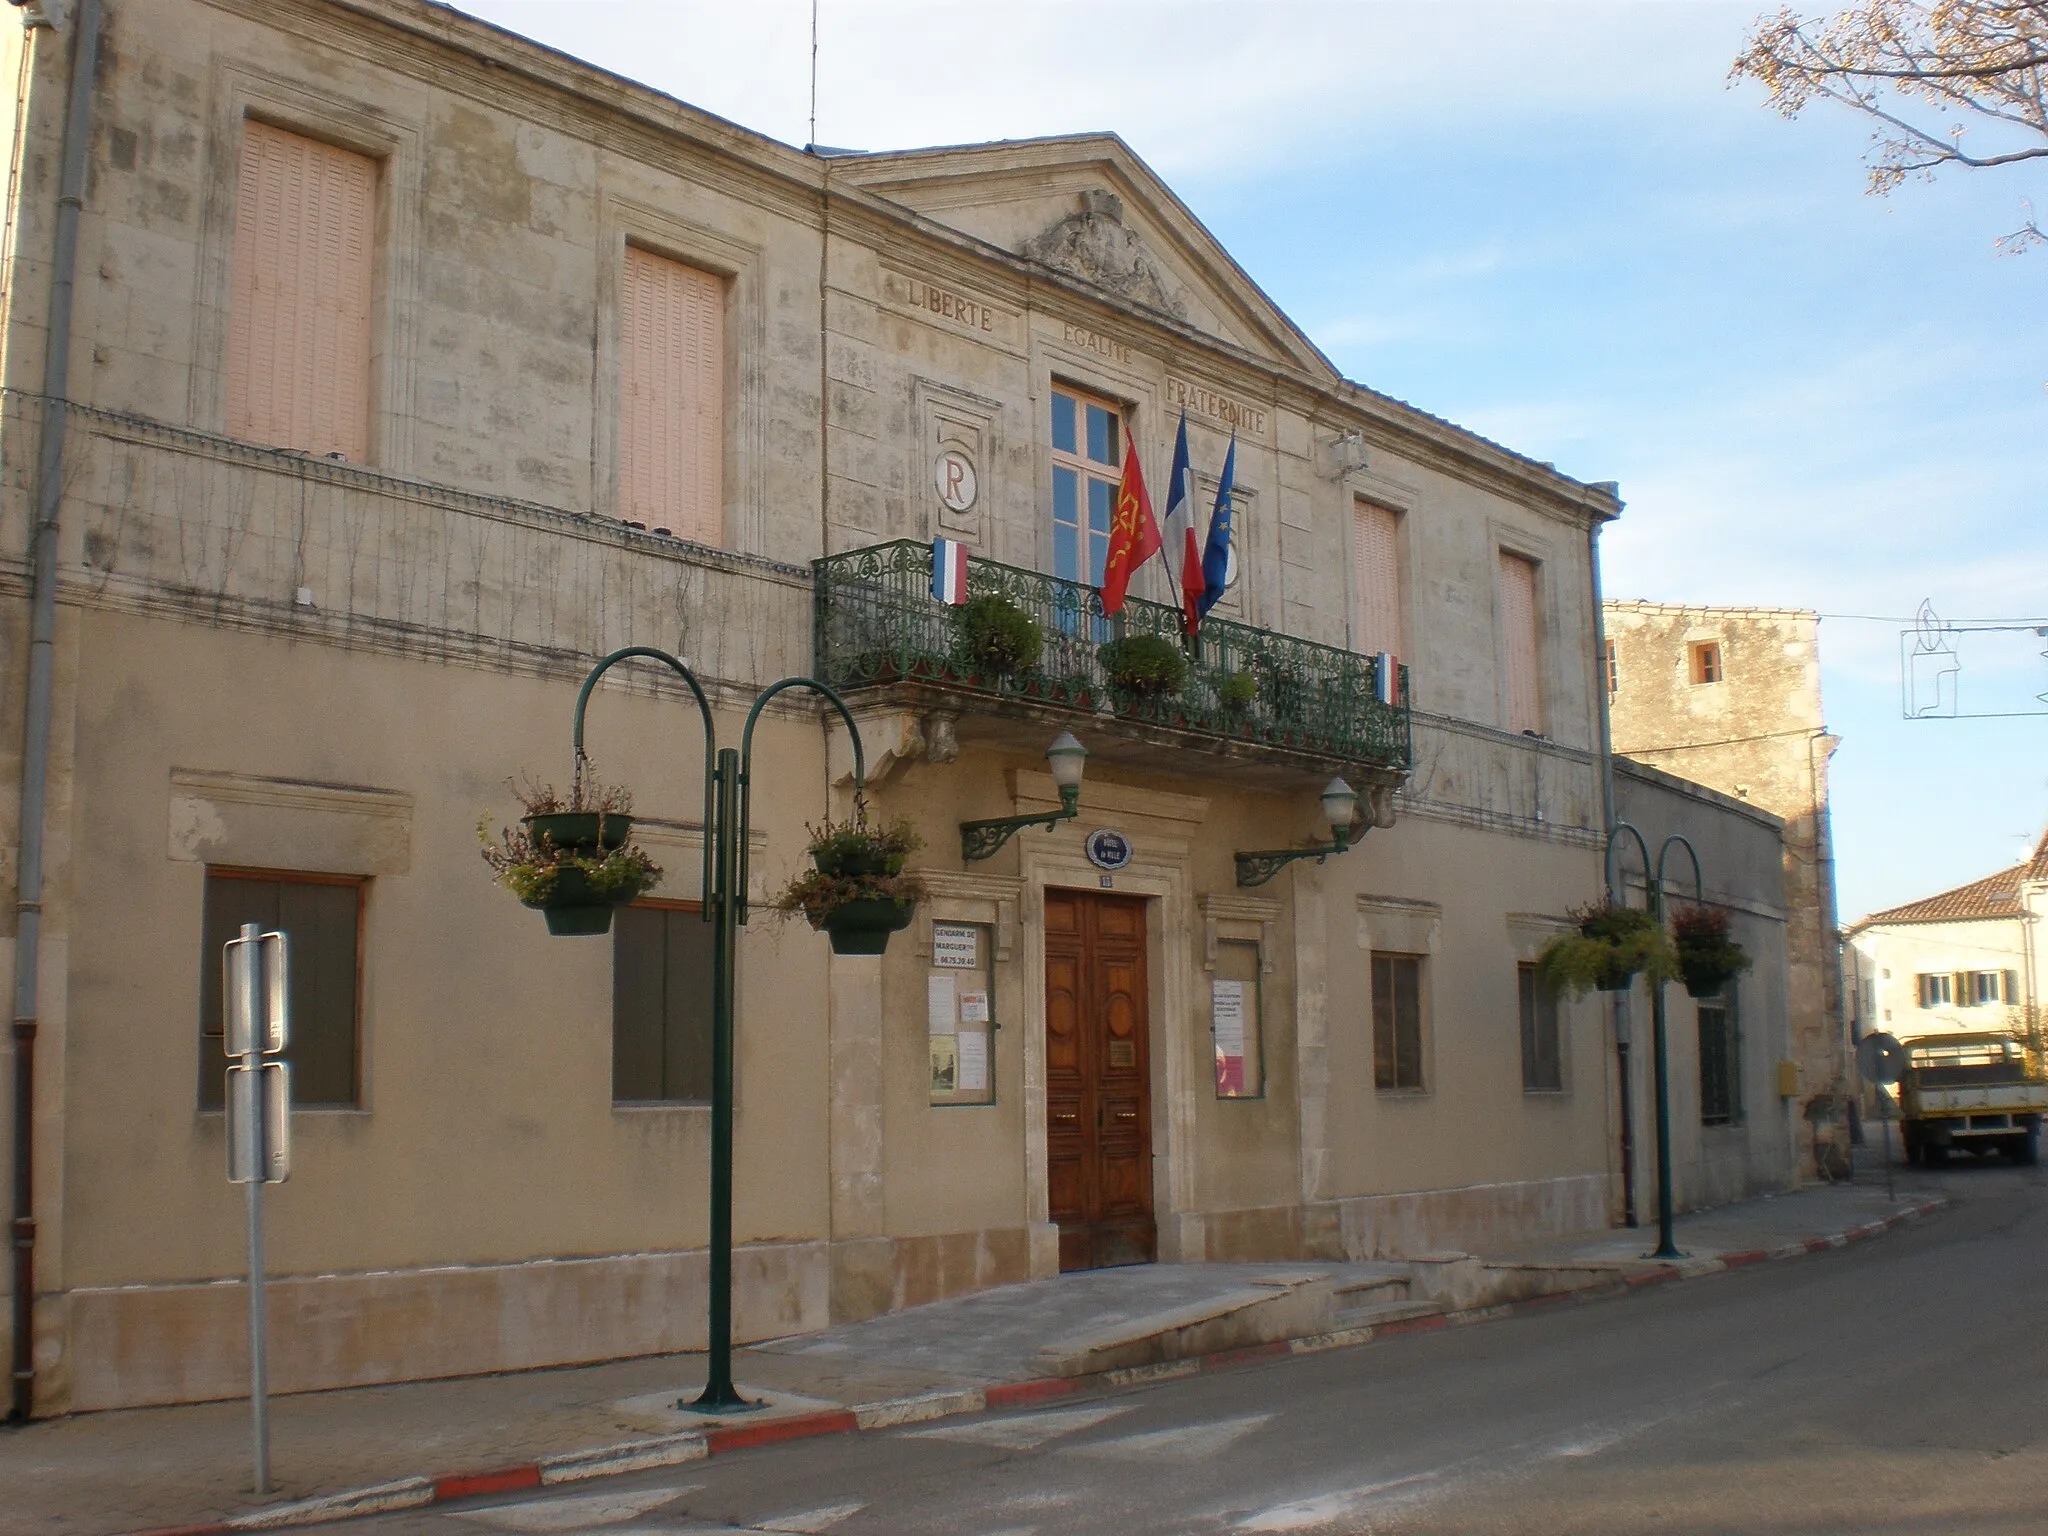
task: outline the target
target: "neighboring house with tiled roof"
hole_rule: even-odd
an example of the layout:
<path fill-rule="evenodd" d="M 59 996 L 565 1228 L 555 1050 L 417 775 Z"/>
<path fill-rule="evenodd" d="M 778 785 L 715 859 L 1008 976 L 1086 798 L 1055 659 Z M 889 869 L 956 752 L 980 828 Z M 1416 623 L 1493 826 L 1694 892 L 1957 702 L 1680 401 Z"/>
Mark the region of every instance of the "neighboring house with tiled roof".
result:
<path fill-rule="evenodd" d="M 2003 871 L 1930 896 L 1869 915 L 1847 929 L 1844 962 L 1857 1032 L 1883 1030 L 1901 1038 L 1963 1030 L 2040 1027 L 2044 966 L 2048 961 L 2043 919 L 2048 913 L 2048 835 L 2044 835 L 2029 858 Z"/>

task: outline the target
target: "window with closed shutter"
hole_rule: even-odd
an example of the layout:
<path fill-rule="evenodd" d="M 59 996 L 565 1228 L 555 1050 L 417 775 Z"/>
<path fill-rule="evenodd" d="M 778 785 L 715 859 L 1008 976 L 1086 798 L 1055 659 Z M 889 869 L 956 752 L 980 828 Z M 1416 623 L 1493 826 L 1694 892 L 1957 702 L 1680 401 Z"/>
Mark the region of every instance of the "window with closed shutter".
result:
<path fill-rule="evenodd" d="M 1397 553 L 1399 517 L 1393 510 L 1364 500 L 1354 501 L 1352 553 L 1356 608 L 1353 649 L 1369 655 L 1384 651 L 1398 656 L 1404 653 L 1401 625 L 1401 594 Z"/>
<path fill-rule="evenodd" d="M 1378 1090 L 1419 1092 L 1425 1088 L 1422 1006 L 1422 955 L 1374 953 L 1371 958 L 1373 1045 L 1375 1085 Z"/>
<path fill-rule="evenodd" d="M 1505 704 L 1508 730 L 1515 732 L 1539 732 L 1543 730 L 1539 678 L 1539 642 L 1535 561 L 1503 551 L 1499 555 L 1499 580 L 1503 659 L 1506 670 Z"/>
<path fill-rule="evenodd" d="M 623 272 L 621 314 L 619 517 L 707 545 L 724 542 L 723 405 L 724 278 L 634 247 L 627 247 Z"/>
<path fill-rule="evenodd" d="M 1533 963 L 1520 963 L 1517 968 L 1522 1048 L 1522 1079 L 1525 1092 L 1562 1091 L 1563 1083 L 1559 1021 L 1554 995 L 1542 982 Z"/>
<path fill-rule="evenodd" d="M 353 878 L 210 869 L 206 873 L 200 966 L 201 1051 L 199 1101 L 202 1108 L 219 1109 L 224 1097 L 223 947 L 248 923 L 286 934 L 289 960 L 289 1038 L 283 1058 L 291 1068 L 291 1098 L 294 1105 L 344 1107 L 359 1103 L 358 1007 L 361 921 L 365 881 Z"/>
<path fill-rule="evenodd" d="M 1740 1124 L 1744 1118 L 1741 1085 L 1741 1040 L 1735 988 L 1733 983 L 1717 997 L 1697 1004 L 1698 1056 L 1702 1124 L 1710 1126 Z"/>
<path fill-rule="evenodd" d="M 246 121 L 239 172 L 227 365 L 226 431 L 248 441 L 363 462 L 369 457 L 370 342 L 377 165 L 371 158 L 257 122 Z"/>
<path fill-rule="evenodd" d="M 708 1102 L 711 1096 L 713 926 L 696 906 L 642 904 L 620 909 L 614 916 L 613 1045 L 613 1097 L 616 1102 Z"/>

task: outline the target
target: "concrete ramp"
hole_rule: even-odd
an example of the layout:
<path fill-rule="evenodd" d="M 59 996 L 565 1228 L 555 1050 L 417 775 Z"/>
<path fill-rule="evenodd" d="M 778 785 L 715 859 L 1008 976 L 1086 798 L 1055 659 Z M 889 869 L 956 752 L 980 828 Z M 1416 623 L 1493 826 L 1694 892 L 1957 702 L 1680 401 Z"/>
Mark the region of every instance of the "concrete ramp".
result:
<path fill-rule="evenodd" d="M 1370 1273 L 1345 1265 L 1339 1269 L 1275 1270 L 1195 1299 L 1056 1337 L 1039 1348 L 1038 1363 L 1047 1376 L 1072 1377 L 1148 1365 L 1364 1327 L 1439 1309 L 1437 1303 L 1410 1300 L 1411 1279 L 1401 1266 L 1380 1266 Z"/>

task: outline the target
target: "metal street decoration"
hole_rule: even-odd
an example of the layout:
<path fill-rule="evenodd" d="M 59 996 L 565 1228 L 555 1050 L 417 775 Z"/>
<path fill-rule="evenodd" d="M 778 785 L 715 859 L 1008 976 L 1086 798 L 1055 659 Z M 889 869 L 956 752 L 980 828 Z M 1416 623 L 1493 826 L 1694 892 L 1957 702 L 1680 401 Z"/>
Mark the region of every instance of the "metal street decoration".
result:
<path fill-rule="evenodd" d="M 1674 1245 L 1667 1026 L 1663 978 L 1653 969 L 1648 978 L 1652 1007 L 1655 1105 L 1658 1160 L 1658 1247 L 1649 1257 L 1668 1260 L 1685 1256 Z M 1695 902 L 1704 903 L 1703 878 L 1697 852 L 1683 835 L 1672 833 L 1661 845 L 1653 868 L 1643 834 L 1629 822 L 1617 821 L 1606 841 L 1606 884 L 1610 902 L 1621 904 L 1618 857 L 1620 837 L 1624 832 L 1635 840 L 1643 863 L 1650 912 L 1661 925 L 1665 884 L 1665 863 L 1673 846 L 1682 847 L 1693 865 Z"/>
<path fill-rule="evenodd" d="M 1921 602 L 1912 628 L 1900 634 L 1902 714 L 1908 719 L 1979 719 L 2042 716 L 2048 711 L 2048 618 L 2009 621 L 1943 620 L 1928 601 Z M 1964 705 L 1965 662 L 1969 663 L 1970 707 Z"/>
<path fill-rule="evenodd" d="M 707 1383 L 700 1396 L 677 1405 L 709 1413 L 742 1411 L 757 1406 L 741 1397 L 731 1378 L 734 1001 L 737 926 L 747 923 L 752 737 L 763 708 L 781 692 L 802 688 L 818 693 L 836 709 L 850 734 L 856 795 L 865 787 L 863 747 L 858 729 L 842 698 L 831 687 L 807 677 L 786 677 L 759 692 L 746 718 L 739 750 L 718 747 L 711 709 L 701 685 L 683 660 L 656 648 L 634 646 L 612 652 L 594 667 L 580 687 L 574 708 L 572 743 L 576 763 L 585 763 L 585 715 L 592 692 L 606 672 L 626 661 L 642 658 L 668 668 L 684 682 L 700 713 L 704 738 L 703 920 L 713 924 L 713 1057 Z"/>

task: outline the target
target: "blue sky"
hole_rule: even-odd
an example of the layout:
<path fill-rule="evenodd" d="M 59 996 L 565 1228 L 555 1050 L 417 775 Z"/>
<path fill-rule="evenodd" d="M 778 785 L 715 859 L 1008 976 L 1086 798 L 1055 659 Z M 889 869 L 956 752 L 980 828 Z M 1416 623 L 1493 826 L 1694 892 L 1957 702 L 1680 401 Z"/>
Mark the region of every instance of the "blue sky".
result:
<path fill-rule="evenodd" d="M 1205 0 L 822 0 L 817 139 L 866 150 L 1111 128 L 1140 153 L 1347 375 L 1589 480 L 1618 479 L 1629 507 L 1603 541 L 1609 595 L 1820 610 L 1827 720 L 1843 741 L 1832 775 L 1844 918 L 1978 877 L 2015 861 L 2048 821 L 2048 637 L 1960 636 L 1963 708 L 2043 711 L 2027 719 L 1903 720 L 1899 632 L 1924 599 L 1947 619 L 2047 619 L 2048 251 L 2001 258 L 1992 243 L 2048 198 L 2048 169 L 1952 174 L 1875 199 L 1863 192 L 1864 125 L 1823 106 L 1788 124 L 1724 78 L 1761 1 L 1303 3 Z M 465 9 L 787 142 L 808 140 L 809 0 L 470 0 Z"/>

